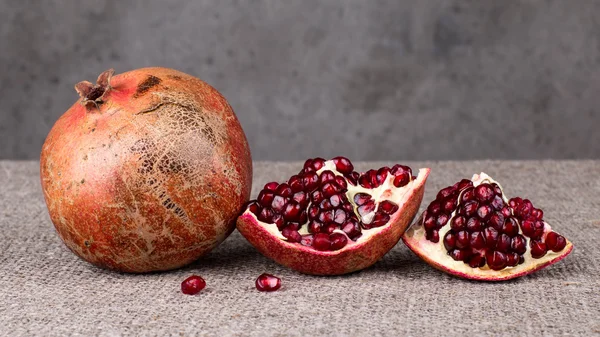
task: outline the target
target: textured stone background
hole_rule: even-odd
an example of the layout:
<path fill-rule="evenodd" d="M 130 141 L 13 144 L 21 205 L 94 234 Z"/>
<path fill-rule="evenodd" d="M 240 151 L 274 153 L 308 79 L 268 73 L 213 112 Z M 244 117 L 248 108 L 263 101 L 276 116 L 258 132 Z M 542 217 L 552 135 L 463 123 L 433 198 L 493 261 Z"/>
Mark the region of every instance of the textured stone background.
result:
<path fill-rule="evenodd" d="M 215 86 L 230 100 L 248 135 L 255 159 L 291 160 L 320 155 L 325 157 L 342 154 L 361 160 L 390 159 L 549 158 L 600 158 L 600 111 L 600 1 L 587 0 L 484 0 L 462 1 L 405 0 L 371 1 L 354 0 L 156 1 L 49 1 L 0 0 L 0 158 L 37 158 L 43 140 L 56 119 L 77 99 L 72 86 L 81 79 L 93 80 L 102 71 L 113 66 L 118 72 L 149 65 L 168 66 L 196 75 Z"/>

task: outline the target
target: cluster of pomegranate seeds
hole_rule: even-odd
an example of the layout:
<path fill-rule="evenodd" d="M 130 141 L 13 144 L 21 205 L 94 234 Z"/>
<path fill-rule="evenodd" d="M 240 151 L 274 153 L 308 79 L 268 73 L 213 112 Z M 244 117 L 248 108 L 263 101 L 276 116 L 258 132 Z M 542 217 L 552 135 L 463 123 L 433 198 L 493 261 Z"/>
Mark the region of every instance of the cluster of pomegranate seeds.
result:
<path fill-rule="evenodd" d="M 566 238 L 554 232 L 550 232 L 545 235 L 542 211 L 533 207 L 532 203 L 527 199 L 511 198 L 508 204 L 504 201 L 502 189 L 495 183 L 483 183 L 475 187 L 470 180 L 464 179 L 454 185 L 441 190 L 434 201 L 429 205 L 422 218 L 427 240 L 436 243 L 440 241 L 439 230 L 448 224 L 450 227 L 443 237 L 443 244 L 449 255 L 456 261 L 462 261 L 473 268 L 480 268 L 486 265 L 493 270 L 499 270 L 509 267 L 513 267 L 524 262 L 524 255 L 527 250 L 527 238 L 530 239 L 529 248 L 533 258 L 541 258 L 550 250 L 557 252 L 566 247 Z"/>
<path fill-rule="evenodd" d="M 269 292 L 278 290 L 281 286 L 281 279 L 273 275 L 265 273 L 263 273 L 256 279 L 255 284 L 257 290 L 265 292 Z"/>
<path fill-rule="evenodd" d="M 343 156 L 331 159 L 336 171 L 325 168 L 327 162 L 322 158 L 308 159 L 299 173 L 290 177 L 288 181 L 280 184 L 276 182 L 267 183 L 256 199 L 249 203 L 248 208 L 262 222 L 276 225 L 288 242 L 296 243 L 322 251 L 334 251 L 345 247 L 349 240 L 356 241 L 362 234 L 363 230 L 382 226 L 389 222 L 390 218 L 400 207 L 389 199 L 378 202 L 369 193 L 365 193 L 364 189 L 374 189 L 379 187 L 385 182 L 389 175 L 393 175 L 392 185 L 397 188 L 405 186 L 414 178 L 409 167 L 397 164 L 391 168 L 383 167 L 378 170 L 370 170 L 361 174 L 355 171 L 352 162 Z M 353 194 L 350 190 L 354 187 L 362 187 L 361 192 Z"/>
<path fill-rule="evenodd" d="M 194 295 L 198 293 L 205 288 L 206 284 L 205 280 L 201 277 L 196 275 L 192 275 L 183 281 L 181 285 L 181 289 L 182 293 L 189 295 Z"/>

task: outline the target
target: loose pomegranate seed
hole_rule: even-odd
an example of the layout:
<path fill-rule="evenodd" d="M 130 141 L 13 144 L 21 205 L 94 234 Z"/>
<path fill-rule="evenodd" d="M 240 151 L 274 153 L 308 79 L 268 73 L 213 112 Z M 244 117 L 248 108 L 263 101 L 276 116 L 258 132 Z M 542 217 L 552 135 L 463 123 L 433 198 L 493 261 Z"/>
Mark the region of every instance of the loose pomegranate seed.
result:
<path fill-rule="evenodd" d="M 486 254 L 486 261 L 489 267 L 494 270 L 500 270 L 506 267 L 507 262 L 505 254 L 502 253 L 497 251 L 488 251 Z"/>
<path fill-rule="evenodd" d="M 558 252 L 565 248 L 566 244 L 566 240 L 563 236 L 558 234 L 555 232 L 549 232 L 546 237 L 545 242 L 547 246 L 547 248 L 555 252 Z"/>
<path fill-rule="evenodd" d="M 194 295 L 198 293 L 205 288 L 206 284 L 205 280 L 201 277 L 196 275 L 192 275 L 186 279 L 181 283 L 181 289 L 182 293 L 189 295 Z"/>
<path fill-rule="evenodd" d="M 319 233 L 314 235 L 314 238 L 312 244 L 315 249 L 322 251 L 326 251 L 330 250 L 331 244 L 330 237 L 329 239 L 329 234 L 323 233 Z"/>
<path fill-rule="evenodd" d="M 533 258 L 540 258 L 544 256 L 547 252 L 547 248 L 545 243 L 540 241 L 532 240 L 530 242 L 531 254 Z"/>
<path fill-rule="evenodd" d="M 269 292 L 278 290 L 281 286 L 281 279 L 273 275 L 265 273 L 263 273 L 256 279 L 255 284 L 257 290 L 264 292 Z"/>

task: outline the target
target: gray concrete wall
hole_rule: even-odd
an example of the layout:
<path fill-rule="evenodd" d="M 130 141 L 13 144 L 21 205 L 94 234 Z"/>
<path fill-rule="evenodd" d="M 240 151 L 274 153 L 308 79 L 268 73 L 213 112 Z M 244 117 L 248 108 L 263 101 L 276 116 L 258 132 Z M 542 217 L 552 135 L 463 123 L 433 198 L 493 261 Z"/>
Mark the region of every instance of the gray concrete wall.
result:
<path fill-rule="evenodd" d="M 326 157 L 343 154 L 355 159 L 374 160 L 505 158 L 600 158 L 600 0 L 480 0 L 466 1 L 400 0 L 378 1 L 347 0 L 161 1 L 82 0 L 44 1 L 0 0 L 0 158 L 37 158 L 43 140 L 56 119 L 78 98 L 72 86 L 81 79 L 93 80 L 102 71 L 113 66 L 119 72 L 150 65 L 172 67 L 200 77 L 220 90 L 229 100 L 246 130 L 255 159 L 290 160 L 320 155 Z"/>

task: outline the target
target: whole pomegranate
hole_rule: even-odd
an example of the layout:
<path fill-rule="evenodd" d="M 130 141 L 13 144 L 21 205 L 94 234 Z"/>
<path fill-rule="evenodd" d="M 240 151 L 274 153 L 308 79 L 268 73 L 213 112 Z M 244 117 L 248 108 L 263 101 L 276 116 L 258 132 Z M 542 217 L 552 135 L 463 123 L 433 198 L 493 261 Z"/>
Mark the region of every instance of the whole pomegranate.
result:
<path fill-rule="evenodd" d="M 566 238 L 552 230 L 543 217 L 543 211 L 534 207 L 530 200 L 517 197 L 508 199 L 499 184 L 485 173 L 472 176 L 471 180 L 465 179 L 441 190 L 416 222 L 404 233 L 403 240 L 410 249 L 429 264 L 443 271 L 463 278 L 490 281 L 508 280 L 528 274 L 559 261 L 568 255 L 572 250 L 573 246 Z"/>
<path fill-rule="evenodd" d="M 43 146 L 40 166 L 42 187 L 51 219 L 64 243 L 78 256 L 98 266 L 125 272 L 144 272 L 174 269 L 190 263 L 214 248 L 232 232 L 237 216 L 248 199 L 251 188 L 252 168 L 251 156 L 245 135 L 231 107 L 219 92 L 201 80 L 175 70 L 163 68 L 144 68 L 113 76 L 113 69 L 102 73 L 95 84 L 83 81 L 75 87 L 81 98 L 54 125 Z"/>
<path fill-rule="evenodd" d="M 413 176 L 410 168 L 401 164 L 360 173 L 356 172 L 350 160 L 344 157 L 337 157 L 327 161 L 321 158 L 310 159 L 306 161 L 302 170 L 283 183 L 271 182 L 266 184 L 255 200 L 251 201 L 236 223 L 241 234 L 263 254 L 281 264 L 303 273 L 319 275 L 336 275 L 360 270 L 373 264 L 395 246 L 417 212 L 423 196 L 424 186 L 430 170 L 422 168 L 417 178 Z"/>

